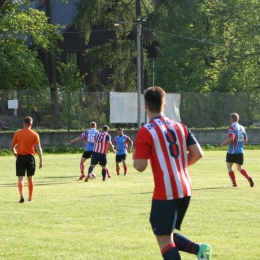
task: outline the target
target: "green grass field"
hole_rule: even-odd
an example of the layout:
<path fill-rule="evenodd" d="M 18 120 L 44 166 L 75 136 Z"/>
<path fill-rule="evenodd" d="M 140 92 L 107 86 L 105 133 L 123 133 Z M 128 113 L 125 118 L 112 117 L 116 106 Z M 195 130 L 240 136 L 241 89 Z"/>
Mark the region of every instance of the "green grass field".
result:
<path fill-rule="evenodd" d="M 150 206 L 153 187 L 153 181 L 151 172 L 149 168 L 143 173 L 139 173 L 132 168 L 132 155 L 128 155 L 129 176 L 116 176 L 115 171 L 114 154 L 109 154 L 109 160 L 108 164 L 113 177 L 102 183 L 101 178 L 101 169 L 98 165 L 94 171 L 97 175 L 97 179 L 88 182 L 78 181 L 80 154 L 64 155 L 44 155 L 44 167 L 36 172 L 35 183 L 34 201 L 20 204 L 15 173 L 15 158 L 11 156 L 0 157 L 1 172 L 0 187 L 0 259 L 28 260 L 33 259 L 84 259 L 95 260 L 136 259 L 149 260 L 162 259 L 160 254 L 158 245 L 150 227 L 149 218 Z M 199 243 L 205 242 L 211 244 L 213 251 L 213 260 L 260 260 L 259 240 L 260 220 L 260 203 L 259 151 L 246 150 L 245 155 L 245 167 L 251 175 L 255 183 L 255 187 L 251 188 L 245 178 L 236 171 L 238 188 L 232 188 L 227 172 L 225 162 L 225 151 L 206 151 L 203 159 L 189 168 L 193 184 L 193 195 L 190 206 L 182 226 L 182 234 Z M 182 260 L 196 260 L 196 256 L 181 252 Z M 27 196 L 28 192 L 26 183 L 25 193 Z M 85 167 L 89 166 L 88 160 Z"/>

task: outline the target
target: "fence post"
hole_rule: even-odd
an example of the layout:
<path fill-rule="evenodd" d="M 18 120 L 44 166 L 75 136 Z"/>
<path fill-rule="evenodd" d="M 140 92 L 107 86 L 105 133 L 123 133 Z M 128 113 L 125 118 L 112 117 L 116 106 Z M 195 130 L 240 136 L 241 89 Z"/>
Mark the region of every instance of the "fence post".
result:
<path fill-rule="evenodd" d="M 30 115 L 29 114 L 29 89 L 26 89 L 26 116 Z"/>
<path fill-rule="evenodd" d="M 107 104 L 106 109 L 107 107 L 106 112 L 106 122 L 108 126 L 110 122 L 110 92 L 111 91 L 107 90 L 107 103 L 106 101 Z"/>
<path fill-rule="evenodd" d="M 70 106 L 71 108 L 70 101 L 70 90 L 67 90 L 68 105 L 68 133 L 70 131 L 71 127 L 70 112 L 70 108 L 71 110 Z"/>
<path fill-rule="evenodd" d="M 180 95 L 180 100 L 179 115 L 182 122 L 182 118 L 183 106 L 184 93 L 182 90 L 180 93 L 181 97 Z"/>
<path fill-rule="evenodd" d="M 249 123 L 250 125 L 249 119 L 250 115 L 249 111 L 250 107 L 249 101 L 250 101 L 249 97 L 249 93 L 247 90 L 247 127 L 249 130 Z"/>
<path fill-rule="evenodd" d="M 214 117 L 215 125 L 215 129 L 217 129 L 217 91 L 215 91 L 214 100 Z"/>

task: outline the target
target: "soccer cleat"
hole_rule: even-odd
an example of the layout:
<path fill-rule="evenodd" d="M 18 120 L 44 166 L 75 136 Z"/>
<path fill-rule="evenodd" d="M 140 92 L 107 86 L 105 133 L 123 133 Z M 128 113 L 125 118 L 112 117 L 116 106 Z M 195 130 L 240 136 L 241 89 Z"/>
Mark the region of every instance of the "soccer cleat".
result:
<path fill-rule="evenodd" d="M 237 187 L 237 184 L 233 184 L 232 188 L 233 187 Z"/>
<path fill-rule="evenodd" d="M 35 200 L 32 199 L 28 199 L 28 202 L 33 202 Z"/>
<path fill-rule="evenodd" d="M 82 180 L 85 176 L 83 173 L 79 178 L 79 180 Z"/>
<path fill-rule="evenodd" d="M 111 174 L 108 174 L 108 178 L 111 178 L 112 177 Z"/>
<path fill-rule="evenodd" d="M 210 245 L 206 244 L 201 244 L 200 247 L 199 251 L 197 255 L 198 260 L 211 260 L 211 249 Z"/>
<path fill-rule="evenodd" d="M 128 173 L 124 173 L 124 176 L 128 175 L 126 174 Z"/>
<path fill-rule="evenodd" d="M 255 186 L 254 185 L 254 183 L 251 177 L 249 177 L 248 180 L 251 187 Z"/>
<path fill-rule="evenodd" d="M 85 179 L 85 182 L 89 182 L 88 181 L 90 177 L 89 173 L 88 175 Z"/>
<path fill-rule="evenodd" d="M 23 203 L 24 201 L 24 197 L 22 196 L 19 201 L 19 203 Z"/>

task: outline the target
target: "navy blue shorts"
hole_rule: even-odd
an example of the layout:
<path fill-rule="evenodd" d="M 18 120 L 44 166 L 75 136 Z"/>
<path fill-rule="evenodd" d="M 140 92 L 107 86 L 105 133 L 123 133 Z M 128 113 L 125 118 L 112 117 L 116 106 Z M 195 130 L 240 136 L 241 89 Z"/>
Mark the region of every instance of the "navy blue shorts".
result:
<path fill-rule="evenodd" d="M 116 162 L 122 162 L 122 160 L 126 160 L 126 154 L 121 154 L 123 155 L 116 155 Z"/>
<path fill-rule="evenodd" d="M 92 154 L 91 161 L 91 165 L 97 165 L 98 163 L 102 166 L 106 166 L 107 162 L 107 156 L 106 154 L 96 153 L 98 152 L 93 152 Z"/>
<path fill-rule="evenodd" d="M 171 200 L 152 200 L 151 210 L 150 217 L 150 221 L 154 234 L 159 236 L 160 235 L 169 235 L 176 229 L 180 230 L 182 221 L 183 221 L 184 217 L 189 205 L 191 197 L 185 197 L 183 198 Z"/>
<path fill-rule="evenodd" d="M 84 154 L 83 152 L 82 157 L 86 159 L 91 158 L 92 152 L 93 151 L 84 151 Z"/>
<path fill-rule="evenodd" d="M 227 153 L 226 156 L 226 162 L 240 164 L 238 165 L 243 165 L 244 157 L 243 158 L 243 153 L 235 154 Z"/>
<path fill-rule="evenodd" d="M 33 155 L 18 155 L 17 159 L 16 160 L 16 176 L 25 176 L 25 172 L 27 172 L 27 177 L 29 176 L 33 176 L 35 172 L 35 159 Z"/>

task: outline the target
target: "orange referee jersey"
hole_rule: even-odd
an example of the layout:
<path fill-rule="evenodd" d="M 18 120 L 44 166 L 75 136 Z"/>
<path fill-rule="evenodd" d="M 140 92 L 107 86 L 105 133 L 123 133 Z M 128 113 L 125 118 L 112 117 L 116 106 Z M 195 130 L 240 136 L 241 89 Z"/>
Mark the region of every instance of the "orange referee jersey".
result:
<path fill-rule="evenodd" d="M 17 145 L 17 154 L 20 155 L 29 155 L 27 154 L 35 155 L 34 146 L 40 143 L 39 135 L 31 129 L 25 128 L 21 130 L 19 130 L 14 134 L 12 142 L 13 145 Z"/>

